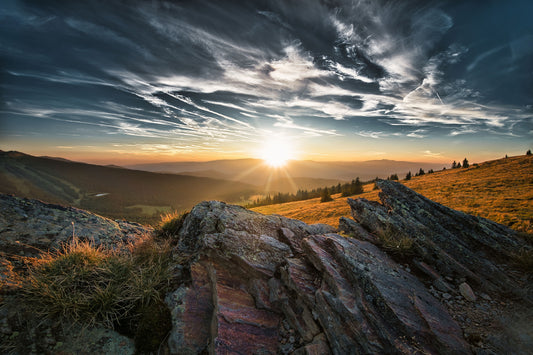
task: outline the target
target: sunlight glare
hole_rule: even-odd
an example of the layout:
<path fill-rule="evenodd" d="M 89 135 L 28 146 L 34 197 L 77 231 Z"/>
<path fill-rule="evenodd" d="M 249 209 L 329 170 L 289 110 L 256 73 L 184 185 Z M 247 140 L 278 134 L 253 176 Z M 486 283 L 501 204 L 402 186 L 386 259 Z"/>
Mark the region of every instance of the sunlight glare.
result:
<path fill-rule="evenodd" d="M 265 162 L 267 164 L 272 167 L 277 168 L 283 167 L 287 162 L 289 160 L 293 158 L 293 153 L 291 145 L 286 141 L 282 139 L 276 138 L 278 139 L 271 139 L 265 143 L 262 149 L 261 157 Z"/>

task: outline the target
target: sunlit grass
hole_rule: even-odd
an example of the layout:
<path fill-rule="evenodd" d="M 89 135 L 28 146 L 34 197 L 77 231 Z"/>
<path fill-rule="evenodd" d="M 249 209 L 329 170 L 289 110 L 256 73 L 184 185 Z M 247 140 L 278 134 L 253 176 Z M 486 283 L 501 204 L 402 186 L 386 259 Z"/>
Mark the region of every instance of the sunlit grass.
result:
<path fill-rule="evenodd" d="M 172 236 L 177 234 L 182 225 L 185 218 L 189 213 L 188 211 L 182 212 L 173 211 L 171 212 L 165 213 L 161 215 L 161 220 L 159 224 L 156 228 L 156 235 L 168 237 Z"/>
<path fill-rule="evenodd" d="M 136 344 L 143 349 L 151 351 L 159 345 L 170 328 L 170 315 L 164 306 L 163 299 L 170 280 L 171 247 L 169 241 L 147 238 L 137 244 L 130 246 L 129 251 L 117 251 L 95 246 L 90 242 L 74 240 L 70 243 L 64 245 L 60 251 L 45 253 L 30 266 L 27 275 L 23 279 L 21 289 L 22 299 L 34 314 L 42 318 L 71 322 L 92 326 L 102 326 L 110 328 L 119 328 L 134 337 Z M 145 324 L 148 322 L 160 325 L 147 330 Z"/>
<path fill-rule="evenodd" d="M 529 233 L 533 233 L 533 156 L 519 156 L 484 163 L 465 169 L 450 169 L 412 178 L 410 181 L 399 181 L 410 188 L 434 201 L 463 212 L 483 217 L 508 226 L 518 231 Z M 351 217 L 350 210 L 345 198 L 338 195 L 332 195 L 334 201 L 322 204 L 316 199 L 253 208 L 252 210 L 267 214 L 278 214 L 291 218 L 300 219 L 307 223 L 324 223 L 337 227 L 340 216 Z M 378 191 L 373 191 L 373 184 L 365 185 L 365 193 L 355 197 L 378 201 Z"/>
<path fill-rule="evenodd" d="M 29 270 L 22 289 L 24 295 L 35 308 L 35 312 L 46 317 L 59 317 L 90 324 L 100 324 L 111 327 L 118 321 L 132 314 L 135 309 L 149 304 L 160 299 L 159 292 L 169 278 L 168 267 L 170 260 L 170 249 L 164 244 L 157 244 L 149 239 L 132 247 L 132 253 L 119 252 L 94 246 L 91 242 L 74 240 L 55 253 L 49 252 L 42 255 Z"/>

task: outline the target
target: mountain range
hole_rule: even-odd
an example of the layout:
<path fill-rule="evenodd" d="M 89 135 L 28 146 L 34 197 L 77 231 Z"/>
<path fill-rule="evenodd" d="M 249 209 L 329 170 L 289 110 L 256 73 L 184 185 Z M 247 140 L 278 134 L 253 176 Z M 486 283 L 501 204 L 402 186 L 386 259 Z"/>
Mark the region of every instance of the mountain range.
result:
<path fill-rule="evenodd" d="M 430 164 L 384 160 L 361 162 L 334 162 L 290 161 L 285 167 L 276 169 L 268 166 L 260 159 L 221 160 L 205 162 L 183 162 L 148 164 L 121 167 L 113 165 L 103 166 L 77 162 L 55 157 L 38 157 L 14 151 L 0 151 L 0 193 L 8 193 L 21 197 L 34 198 L 49 202 L 69 205 L 85 209 L 113 218 L 129 219 L 145 223 L 153 223 L 161 213 L 176 210 L 185 210 L 204 200 L 221 200 L 233 203 L 246 203 L 254 196 L 259 195 L 292 192 L 302 189 L 310 190 L 319 187 L 329 186 L 359 177 L 364 181 L 378 176 L 383 178 L 393 173 L 401 174 L 410 170 L 437 168 L 434 164 Z"/>
<path fill-rule="evenodd" d="M 288 161 L 286 165 L 280 168 L 273 168 L 267 165 L 262 159 L 237 159 L 235 160 L 219 160 L 203 162 L 173 162 L 130 165 L 126 168 L 155 172 L 163 172 L 224 179 L 255 185 L 270 191 L 295 192 L 296 188 L 309 189 L 326 186 L 342 182 L 350 181 L 358 177 L 364 181 L 372 180 L 376 177 L 385 178 L 393 174 L 405 175 L 409 171 L 416 172 L 421 168 L 425 170 L 433 169 L 440 170 L 444 165 L 440 163 L 427 163 L 389 160 L 351 161 L 314 161 L 308 160 L 300 161 L 294 160 Z"/>

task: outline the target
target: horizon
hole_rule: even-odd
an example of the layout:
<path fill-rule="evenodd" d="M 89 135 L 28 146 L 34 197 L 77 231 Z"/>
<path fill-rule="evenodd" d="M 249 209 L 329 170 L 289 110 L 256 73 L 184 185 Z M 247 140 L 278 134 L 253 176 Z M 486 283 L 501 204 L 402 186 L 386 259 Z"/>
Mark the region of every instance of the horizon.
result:
<path fill-rule="evenodd" d="M 260 1 L 241 4 L 230 1 L 178 3 L 159 1 L 123 4 L 88 1 L 80 3 L 46 2 L 31 0 L 8 0 L 1 9 L 0 54 L 0 136 L 4 149 L 101 165 L 126 165 L 173 162 L 201 162 L 232 159 L 262 159 L 275 167 L 292 160 L 363 162 L 382 159 L 447 165 L 465 158 L 474 163 L 522 154 L 533 147 L 533 25 L 528 16 L 533 10 L 533 2 L 518 0 L 490 3 L 412 0 L 399 3 L 380 1 L 369 3 L 340 0 L 334 3 L 310 0 L 304 6 L 280 1 Z"/>
<path fill-rule="evenodd" d="M 81 163 L 105 166 L 114 165 L 121 167 L 131 168 L 140 165 L 149 165 L 181 163 L 207 163 L 221 161 L 232 161 L 247 160 L 262 161 L 261 165 L 269 166 L 268 162 L 264 159 L 259 157 L 234 158 L 203 160 L 177 160 L 147 161 L 141 160 L 137 162 L 133 162 L 130 160 L 125 160 L 126 164 L 121 164 L 114 160 L 107 160 L 97 161 L 72 159 L 65 156 L 45 155 L 37 153 L 33 154 L 26 152 L 0 147 L 0 152 L 10 153 L 11 152 L 20 153 L 40 158 L 63 159 L 76 163 Z M 324 160 L 302 159 L 288 159 L 283 166 L 270 166 L 272 170 L 282 169 L 294 162 L 336 163 L 361 163 L 377 161 L 387 161 L 405 163 L 437 164 L 441 164 L 448 169 L 454 161 L 462 163 L 463 159 L 467 159 L 470 164 L 482 163 L 501 159 L 507 157 L 511 158 L 518 156 L 525 155 L 525 152 L 514 154 L 501 154 L 498 156 L 494 156 L 481 160 L 476 160 L 466 156 L 462 158 L 454 159 L 450 161 L 445 160 L 439 161 L 431 160 L 401 160 L 385 158 L 381 158 L 362 160 Z"/>

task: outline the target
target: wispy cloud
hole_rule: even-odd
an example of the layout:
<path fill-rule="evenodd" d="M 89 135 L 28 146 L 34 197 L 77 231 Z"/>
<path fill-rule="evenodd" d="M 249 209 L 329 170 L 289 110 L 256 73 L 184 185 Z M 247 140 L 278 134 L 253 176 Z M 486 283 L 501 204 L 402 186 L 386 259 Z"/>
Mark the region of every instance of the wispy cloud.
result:
<path fill-rule="evenodd" d="M 289 130 L 296 138 L 337 137 L 339 144 L 349 142 L 339 137 L 361 137 L 384 141 L 401 138 L 414 145 L 437 135 L 444 140 L 480 135 L 514 137 L 524 141 L 531 136 L 531 95 L 527 95 L 532 82 L 533 34 L 520 18 L 505 23 L 514 37 L 500 36 L 498 26 L 486 27 L 487 18 L 498 19 L 498 9 L 524 12 L 531 7 L 515 1 L 478 12 L 479 18 L 466 18 L 454 2 L 430 3 L 415 0 L 396 2 L 339 0 L 334 4 L 312 0 L 305 5 L 282 2 L 267 2 L 260 7 L 255 3 L 244 5 L 237 2 L 140 2 L 127 6 L 88 1 L 68 6 L 58 5 L 54 12 L 42 4 L 27 5 L 11 1 L 0 10 L 4 22 L 0 40 L 5 73 L 0 84 L 3 101 L 0 119 L 15 128 L 20 117 L 63 123 L 69 134 L 137 140 L 148 139 L 163 153 L 167 147 L 188 151 L 205 147 L 233 150 L 261 140 L 262 135 Z M 57 125 L 47 130 L 42 123 L 43 134 L 56 137 Z M 464 9 L 478 9 L 475 1 L 464 1 Z M 25 131 L 22 125 L 10 132 L 12 136 Z M 134 146 L 146 152 L 149 146 Z"/>

